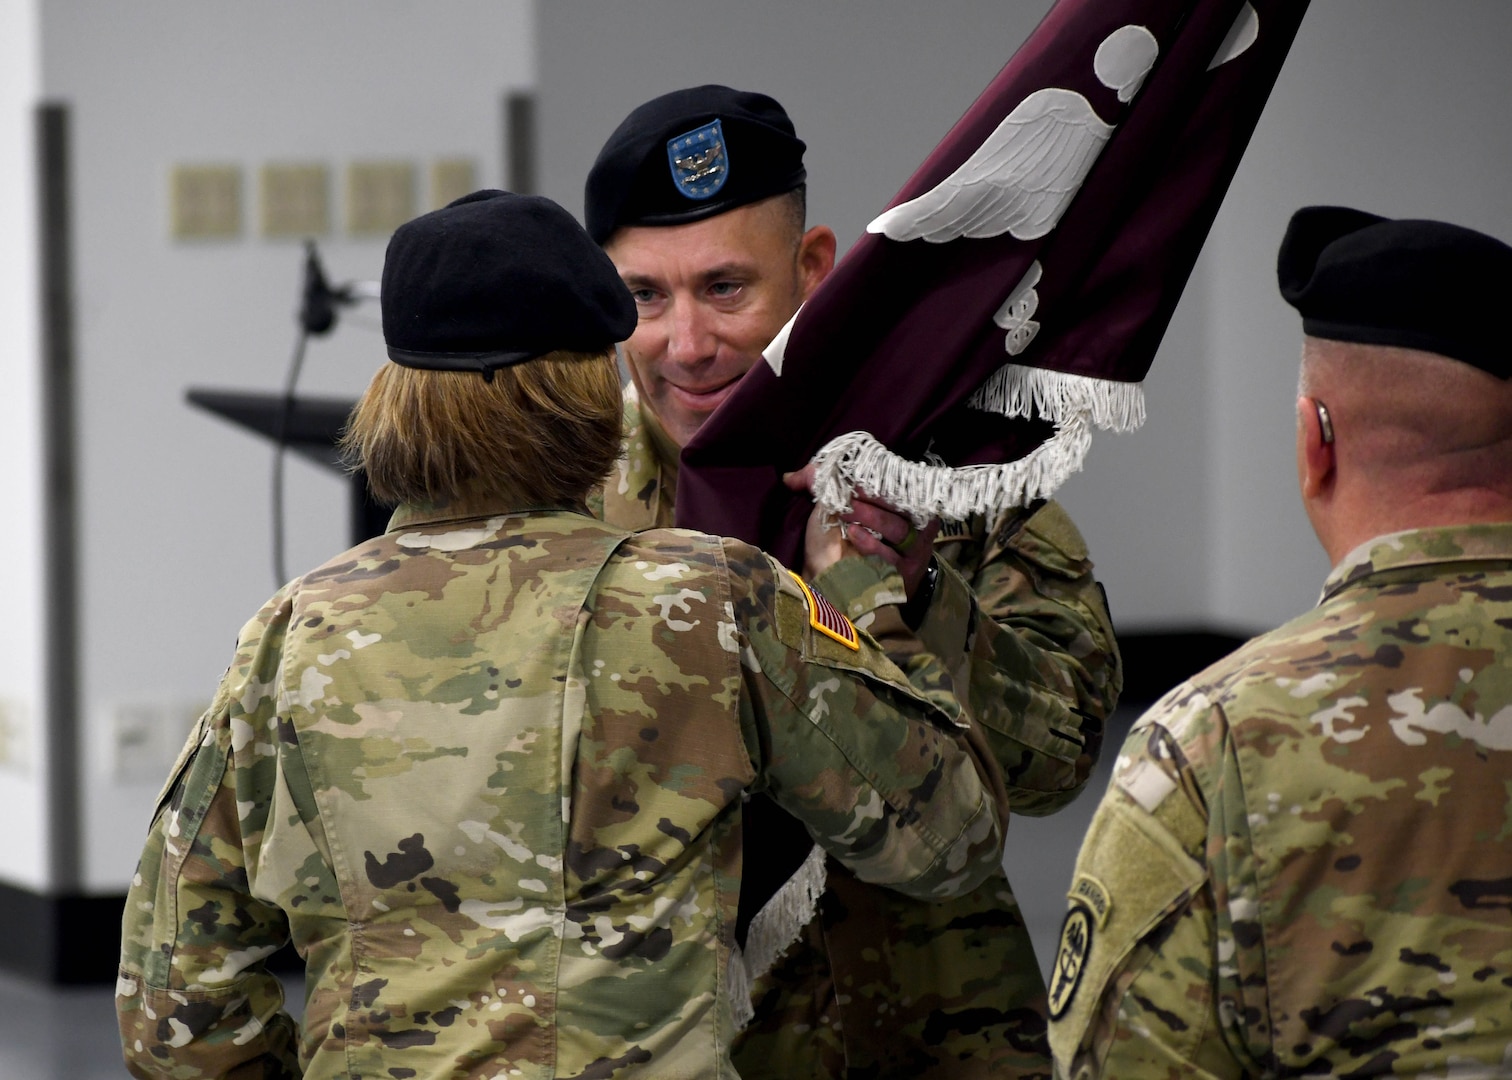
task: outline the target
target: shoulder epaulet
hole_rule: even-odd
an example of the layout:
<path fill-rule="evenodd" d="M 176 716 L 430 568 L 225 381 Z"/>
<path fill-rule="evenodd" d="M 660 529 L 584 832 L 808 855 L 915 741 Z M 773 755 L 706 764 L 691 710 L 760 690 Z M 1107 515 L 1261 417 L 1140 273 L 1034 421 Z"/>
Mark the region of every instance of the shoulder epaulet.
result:
<path fill-rule="evenodd" d="M 1053 499 L 1044 503 L 1024 520 L 1022 528 L 1052 546 L 1070 560 L 1080 561 L 1088 559 L 1088 551 L 1086 542 L 1079 530 L 1062 506 Z"/>

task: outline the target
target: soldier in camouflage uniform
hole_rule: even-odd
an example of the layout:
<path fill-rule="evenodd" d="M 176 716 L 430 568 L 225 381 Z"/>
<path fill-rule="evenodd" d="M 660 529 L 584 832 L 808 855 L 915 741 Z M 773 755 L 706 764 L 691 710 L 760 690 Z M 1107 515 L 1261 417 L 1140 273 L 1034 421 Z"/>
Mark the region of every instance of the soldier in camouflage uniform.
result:
<path fill-rule="evenodd" d="M 384 328 L 391 358 L 357 408 L 348 438 L 380 497 L 401 503 L 388 531 L 283 587 L 242 630 L 233 662 L 165 788 L 126 907 L 117 1005 L 127 1064 L 136 1077 L 607 1078 L 733 1078 L 731 1001 L 746 994 L 729 962 L 741 867 L 742 792 L 767 791 L 861 878 L 930 899 L 968 891 L 997 868 L 1007 810 L 1001 780 L 933 655 L 899 650 L 906 672 L 798 578 L 749 545 L 671 529 L 634 534 L 585 516 L 582 499 L 619 452 L 621 395 L 610 344 L 634 328 L 634 307 L 608 260 L 562 209 L 544 200 L 484 191 L 402 227 L 391 242 L 384 275 Z M 279 984 L 261 962 L 288 939 L 306 960 L 307 997 L 301 1031 L 282 1010 Z M 850 560 L 858 589 L 901 594 L 900 576 L 883 562 Z M 902 626 L 880 608 L 875 628 Z"/>
<path fill-rule="evenodd" d="M 633 384 L 626 391 L 626 451 L 590 507 L 606 521 L 634 529 L 672 524 L 680 450 L 835 262 L 835 234 L 821 225 L 804 229 L 803 148 L 780 105 L 764 96 L 708 85 L 666 95 L 636 109 L 608 140 L 587 181 L 587 227 L 613 257 L 640 308 L 640 325 L 624 349 Z M 862 884 L 832 861 L 816 917 L 774 971 L 757 983 L 756 1016 L 736 1046 L 736 1060 L 744 1077 L 1047 1077 L 1050 1069 L 1044 985 L 1017 902 L 1001 871 L 968 895 L 940 904 L 923 904 Z M 1054 504 L 942 529 L 934 540 L 933 593 L 912 612 L 921 638 L 952 667 L 962 694 L 1005 773 L 1015 813 L 1051 814 L 1075 799 L 1091 773 L 1122 679 L 1112 629 L 1084 542 L 1068 516 Z M 669 145 L 716 122 L 729 151 L 724 184 L 715 194 L 692 199 L 668 158 Z M 815 576 L 821 591 L 855 598 L 849 612 L 857 620 L 888 599 L 854 578 L 858 563 L 846 559 Z M 858 497 L 855 518 L 897 544 L 910 534 L 908 520 Z M 898 553 L 852 528 L 854 543 L 868 554 L 898 561 Z"/>
<path fill-rule="evenodd" d="M 1333 565 L 1317 608 L 1247 645 L 1165 696 L 1134 727 L 1080 854 L 1050 988 L 1057 1072 L 1072 1078 L 1344 1076 L 1512 1077 L 1512 595 L 1512 361 L 1500 319 L 1512 281 L 1512 248 L 1464 228 L 1318 207 L 1295 215 L 1279 258 L 1282 293 L 1303 314 L 1305 334 L 1297 458 L 1304 504 Z"/>

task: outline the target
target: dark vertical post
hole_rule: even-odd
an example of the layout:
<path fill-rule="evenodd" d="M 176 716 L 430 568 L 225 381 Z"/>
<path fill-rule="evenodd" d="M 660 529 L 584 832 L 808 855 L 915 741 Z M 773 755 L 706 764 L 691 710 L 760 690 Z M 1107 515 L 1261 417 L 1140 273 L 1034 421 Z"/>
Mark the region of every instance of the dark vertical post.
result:
<path fill-rule="evenodd" d="M 518 194 L 536 194 L 538 181 L 537 167 L 536 97 L 532 92 L 512 91 L 505 96 L 505 136 L 506 158 L 504 174 L 507 189 Z"/>
<path fill-rule="evenodd" d="M 42 319 L 41 333 L 44 487 L 45 667 L 49 853 L 52 891 L 61 896 L 77 890 L 81 880 L 80 769 L 77 562 L 76 451 L 74 384 L 75 359 L 68 106 L 46 102 L 36 109 Z"/>

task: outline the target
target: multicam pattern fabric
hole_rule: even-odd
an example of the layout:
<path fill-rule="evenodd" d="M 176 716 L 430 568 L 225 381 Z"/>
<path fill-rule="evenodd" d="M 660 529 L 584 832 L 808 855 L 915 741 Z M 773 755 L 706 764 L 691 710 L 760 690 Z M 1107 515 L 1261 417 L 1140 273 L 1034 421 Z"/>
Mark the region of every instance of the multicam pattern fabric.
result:
<path fill-rule="evenodd" d="M 676 482 L 680 451 L 651 413 L 641 408 L 635 384 L 629 382 L 624 388 L 623 422 L 625 433 L 624 452 L 601 488 L 591 493 L 588 499 L 589 512 L 595 517 L 620 527 L 635 530 L 672 527 L 675 523 Z"/>
<path fill-rule="evenodd" d="M 859 883 L 832 859 L 818 917 L 756 991 L 757 1016 L 737 1042 L 735 1060 L 745 1080 L 800 1077 L 1025 1078 L 1050 1076 L 1045 990 L 1026 925 L 1005 875 L 999 870 L 973 892 L 941 903 L 921 903 Z M 1040 816 L 1061 809 L 1082 790 L 1098 758 L 1104 722 L 1115 706 L 1123 677 L 1108 613 L 1080 535 L 1060 506 L 1051 501 L 1034 513 L 947 527 L 935 541 L 943 572 L 919 635 L 930 654 L 944 659 L 1005 778 L 1013 812 Z M 629 528 L 671 523 L 677 462 L 675 448 L 627 389 L 626 454 L 604 487 L 596 512 Z M 864 563 L 844 559 L 812 583 L 829 598 L 854 597 L 848 616 L 876 632 L 896 616 L 897 581 L 858 581 Z M 894 660 L 907 669 L 909 637 L 887 633 Z"/>
<path fill-rule="evenodd" d="M 1071 890 L 1071 916 L 1051 981 L 1057 1070 L 1076 1078 L 1347 1076 L 1512 1077 L 1512 524 L 1421 530 L 1388 535 L 1358 548 L 1331 573 L 1317 609 L 1252 642 L 1169 694 L 1136 725 L 1086 839 Z"/>
<path fill-rule="evenodd" d="M 913 683 L 865 633 L 858 652 L 811 630 L 803 592 L 783 569 L 751 546 L 668 529 L 633 536 L 579 514 L 482 506 L 427 513 L 401 508 L 386 535 L 353 549 L 281 590 L 243 630 L 234 661 L 169 781 L 127 902 L 117 1005 L 126 1056 L 133 1075 L 190 1080 L 213 1077 L 733 1077 L 728 969 L 740 877 L 742 792 L 767 790 L 860 878 L 933 898 L 968 890 L 997 870 L 1007 799 L 936 662 L 912 664 Z M 282 1012 L 279 985 L 260 962 L 289 937 L 306 960 L 307 996 L 302 1031 Z"/>

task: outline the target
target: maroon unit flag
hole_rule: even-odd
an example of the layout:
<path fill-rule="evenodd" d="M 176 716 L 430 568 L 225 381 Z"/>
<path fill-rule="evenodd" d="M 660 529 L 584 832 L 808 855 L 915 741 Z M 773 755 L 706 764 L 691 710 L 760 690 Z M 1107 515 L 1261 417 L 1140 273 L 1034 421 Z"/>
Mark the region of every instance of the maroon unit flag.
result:
<path fill-rule="evenodd" d="M 832 510 L 844 509 L 857 486 L 891 502 L 920 521 L 995 512 L 1049 495 L 1082 461 L 1094 427 L 1129 430 L 1143 421 L 1142 381 L 1305 12 L 1306 0 L 1061 0 L 767 350 L 765 357 L 683 450 L 678 489 L 678 524 L 756 542 L 790 565 L 800 565 L 809 498 L 782 486 L 780 473 L 817 461 L 816 497 Z"/>

